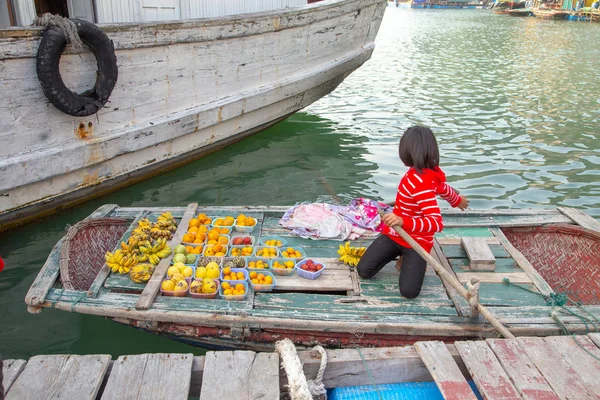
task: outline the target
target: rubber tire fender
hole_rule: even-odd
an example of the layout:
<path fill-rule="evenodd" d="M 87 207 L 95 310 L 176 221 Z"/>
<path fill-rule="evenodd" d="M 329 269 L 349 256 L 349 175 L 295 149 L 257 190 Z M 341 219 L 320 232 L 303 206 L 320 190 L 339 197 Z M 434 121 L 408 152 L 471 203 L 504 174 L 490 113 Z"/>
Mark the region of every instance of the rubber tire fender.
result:
<path fill-rule="evenodd" d="M 76 93 L 67 88 L 62 79 L 59 68 L 60 58 L 67 43 L 67 39 L 62 29 L 51 25 L 45 32 L 37 52 L 36 63 L 37 75 L 45 95 L 55 107 L 66 114 L 83 117 L 97 113 L 107 102 L 117 81 L 118 75 L 118 69 L 112 40 L 93 23 L 78 19 L 70 19 L 75 23 L 81 41 L 86 44 L 96 58 L 97 64 L 97 76 L 94 88 L 81 94 Z"/>

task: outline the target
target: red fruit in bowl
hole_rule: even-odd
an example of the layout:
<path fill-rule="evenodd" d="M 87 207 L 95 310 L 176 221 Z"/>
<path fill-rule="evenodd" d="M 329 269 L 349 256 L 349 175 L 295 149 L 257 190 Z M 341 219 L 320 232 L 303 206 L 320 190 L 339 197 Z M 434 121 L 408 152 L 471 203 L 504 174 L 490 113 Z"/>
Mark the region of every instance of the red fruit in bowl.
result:
<path fill-rule="evenodd" d="M 252 239 L 250 237 L 247 237 L 243 238 L 243 244 L 246 245 L 250 245 L 252 243 Z"/>
<path fill-rule="evenodd" d="M 238 237 L 233 239 L 233 244 L 236 245 L 242 245 L 243 243 L 243 239 Z"/>
<path fill-rule="evenodd" d="M 306 270 L 308 270 L 308 266 L 305 264 L 304 263 L 301 267 L 301 269 Z"/>
<path fill-rule="evenodd" d="M 319 271 L 322 269 L 322 265 L 321 264 L 317 264 L 316 266 L 316 270 Z"/>

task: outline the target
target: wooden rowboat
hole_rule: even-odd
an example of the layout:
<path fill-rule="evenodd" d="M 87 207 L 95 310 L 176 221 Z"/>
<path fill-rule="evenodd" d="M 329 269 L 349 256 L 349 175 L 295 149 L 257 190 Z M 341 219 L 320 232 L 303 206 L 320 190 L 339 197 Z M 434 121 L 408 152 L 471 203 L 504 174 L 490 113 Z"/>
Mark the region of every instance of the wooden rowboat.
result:
<path fill-rule="evenodd" d="M 498 337 L 498 333 L 482 317 L 472 317 L 470 305 L 429 268 L 421 294 L 413 300 L 402 298 L 398 291 L 398 274 L 392 262 L 372 279 L 361 279 L 352 268 L 336 260 L 339 241 L 302 239 L 291 235 L 277 223 L 288 207 L 201 207 L 192 203 L 186 208 L 126 208 L 106 204 L 74 227 L 57 243 L 25 298 L 29 311 L 35 313 L 46 307 L 106 317 L 118 322 L 199 346 L 223 348 L 266 350 L 282 337 L 289 337 L 298 346 L 322 345 L 329 348 L 394 346 L 421 340 L 453 340 Z M 566 332 L 585 333 L 600 319 L 600 284 L 597 279 L 600 269 L 600 223 L 578 210 L 561 207 L 549 210 L 444 211 L 445 229 L 438 235 L 432 255 L 464 285 L 474 277 L 480 281 L 479 300 L 516 336 L 549 336 Z M 160 284 L 170 263 L 170 257 L 162 260 L 148 284 L 135 284 L 125 275 L 111 274 L 104 264 L 104 253 L 115 248 L 140 217 L 156 217 L 163 211 L 170 211 L 180 223 L 170 245 L 179 244 L 191 218 L 201 212 L 210 215 L 236 215 L 242 212 L 257 218 L 258 224 L 252 233 L 257 239 L 270 235 L 277 235 L 287 240 L 287 246 L 299 246 L 311 257 L 325 263 L 327 267 L 317 280 L 308 280 L 298 276 L 278 276 L 273 292 L 249 293 L 244 301 L 160 296 Z M 354 245 L 367 245 L 369 240 L 358 240 Z"/>

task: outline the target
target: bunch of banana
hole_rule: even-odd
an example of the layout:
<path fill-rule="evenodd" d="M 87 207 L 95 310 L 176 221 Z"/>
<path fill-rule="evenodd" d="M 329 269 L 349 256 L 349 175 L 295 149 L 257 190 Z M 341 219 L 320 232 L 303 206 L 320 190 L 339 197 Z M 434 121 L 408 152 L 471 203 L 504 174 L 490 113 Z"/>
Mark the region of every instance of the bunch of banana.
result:
<path fill-rule="evenodd" d="M 350 242 L 346 242 L 345 244 L 340 246 L 337 252 L 340 255 L 339 260 L 350 266 L 356 267 L 360 259 L 366 250 L 366 247 L 354 247 L 350 246 Z"/>
<path fill-rule="evenodd" d="M 173 238 L 173 232 L 175 232 L 177 228 L 177 225 L 171 213 L 169 212 L 165 212 L 159 216 L 156 223 L 152 227 L 150 231 L 151 237 L 155 239 L 161 238 L 165 238 L 169 240 Z"/>
<path fill-rule="evenodd" d="M 144 283 L 148 281 L 151 277 L 154 271 L 154 266 L 150 264 L 139 264 L 131 268 L 129 275 L 131 280 L 137 283 Z"/>
<path fill-rule="evenodd" d="M 146 218 L 139 221 L 137 227 L 133 229 L 130 238 L 136 238 L 140 242 L 150 239 L 150 232 L 152 228 L 151 222 Z"/>
<path fill-rule="evenodd" d="M 149 261 L 154 265 L 158 264 L 162 258 L 166 257 L 171 254 L 171 248 L 168 246 L 165 238 L 159 238 L 153 246 L 149 241 L 140 242 L 139 249 L 141 253 L 140 258 L 139 256 L 140 261 Z"/>
<path fill-rule="evenodd" d="M 140 253 L 138 247 L 140 242 L 138 237 L 130 237 L 127 243 L 125 242 L 121 242 L 120 247 L 125 256 L 128 255 L 132 254 L 136 255 Z"/>
<path fill-rule="evenodd" d="M 168 240 L 172 239 L 173 235 L 173 234 L 169 228 L 162 228 L 157 224 L 156 224 L 151 228 L 150 235 L 153 239 L 158 239 L 163 238 Z"/>
<path fill-rule="evenodd" d="M 137 256 L 134 254 L 126 254 L 119 248 L 115 253 L 107 252 L 105 256 L 106 263 L 110 269 L 111 268 L 112 272 L 118 272 L 121 274 L 125 274 L 129 273 L 131 268 L 137 264 L 138 262 Z"/>

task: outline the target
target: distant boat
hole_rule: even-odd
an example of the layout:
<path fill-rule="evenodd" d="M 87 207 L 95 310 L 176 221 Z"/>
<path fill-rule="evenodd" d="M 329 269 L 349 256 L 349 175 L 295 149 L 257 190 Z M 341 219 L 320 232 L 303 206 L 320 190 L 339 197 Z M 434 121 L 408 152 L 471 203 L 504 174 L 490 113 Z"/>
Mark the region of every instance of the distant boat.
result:
<path fill-rule="evenodd" d="M 522 17 L 531 16 L 533 15 L 531 11 L 531 9 L 525 8 L 523 9 L 513 9 L 507 10 L 506 15 L 518 17 Z"/>
<path fill-rule="evenodd" d="M 492 12 L 496 14 L 508 14 L 510 10 L 523 9 L 526 7 L 526 3 L 523 1 L 519 2 L 507 1 L 501 1 L 503 2 L 498 2 L 493 4 L 492 7 Z"/>
<path fill-rule="evenodd" d="M 536 17 L 538 18 L 549 19 L 566 19 L 570 14 L 570 12 L 561 10 L 547 9 L 543 9 L 537 8 L 532 10 L 532 14 Z"/>
<path fill-rule="evenodd" d="M 371 279 L 362 279 L 354 269 L 338 260 L 339 241 L 302 239 L 278 224 L 287 207 L 201 207 L 191 203 L 187 208 L 132 208 L 107 205 L 71 228 L 52 250 L 25 298 L 29 312 L 36 313 L 48 308 L 106 317 L 123 324 L 198 346 L 268 351 L 281 337 L 288 337 L 300 346 L 349 347 L 389 347 L 425 340 L 468 340 L 495 337 L 499 334 L 485 318 L 475 316 L 469 303 L 428 266 L 423 288 L 416 299 L 400 297 L 397 272 L 393 260 Z M 516 336 L 546 336 L 559 334 L 566 325 L 571 333 L 587 333 L 600 317 L 600 223 L 577 209 L 561 208 L 548 210 L 493 210 L 443 211 L 445 230 L 436 236 L 432 255 L 454 279 L 467 286 L 479 279 L 477 299 Z M 279 270 L 272 286 L 249 291 L 233 301 L 222 292 L 209 298 L 196 298 L 190 293 L 180 292 L 183 297 L 170 297 L 159 292 L 173 256 L 161 260 L 148 283 L 134 283 L 127 274 L 111 273 L 105 262 L 105 252 L 120 248 L 144 217 L 154 222 L 164 211 L 169 211 L 179 225 L 170 244 L 172 249 L 182 241 L 192 219 L 207 216 L 238 216 L 240 212 L 257 220 L 254 230 L 241 235 L 252 236 L 254 254 L 258 245 L 274 235 L 281 241 L 280 257 L 287 257 L 289 247 L 324 265 L 323 274 L 313 280 L 299 276 L 301 269 Z M 195 263 L 214 261 L 225 266 L 228 261 L 247 263 L 253 258 L 203 257 Z M 367 246 L 371 239 L 361 239 L 355 246 Z M 273 268 L 258 271 L 273 273 Z"/>
<path fill-rule="evenodd" d="M 352 72 L 370 58 L 387 0 L 329 0 L 292 8 L 213 18 L 134 23 L 112 23 L 100 25 L 95 38 L 107 37 L 103 42 L 105 54 L 97 63 L 90 51 L 76 52 L 69 46 L 60 58 L 61 47 L 49 41 L 51 61 L 60 62 L 61 79 L 54 68 L 48 69 L 48 60 L 38 57 L 38 49 L 46 31 L 39 27 L 16 27 L 0 30 L 1 97 L 0 102 L 0 176 L 0 232 L 14 225 L 86 200 L 183 164 L 267 128 L 330 93 Z M 36 73 L 36 62 L 43 67 L 51 87 L 43 90 Z M 93 95 L 82 93 L 96 80 L 109 83 L 95 88 Z M 78 28 L 97 29 L 94 24 L 78 20 Z M 69 115 L 55 107 L 55 103 L 76 115 Z M 97 71 L 101 61 L 104 69 L 101 74 Z M 87 102 L 84 108 L 79 100 Z"/>

